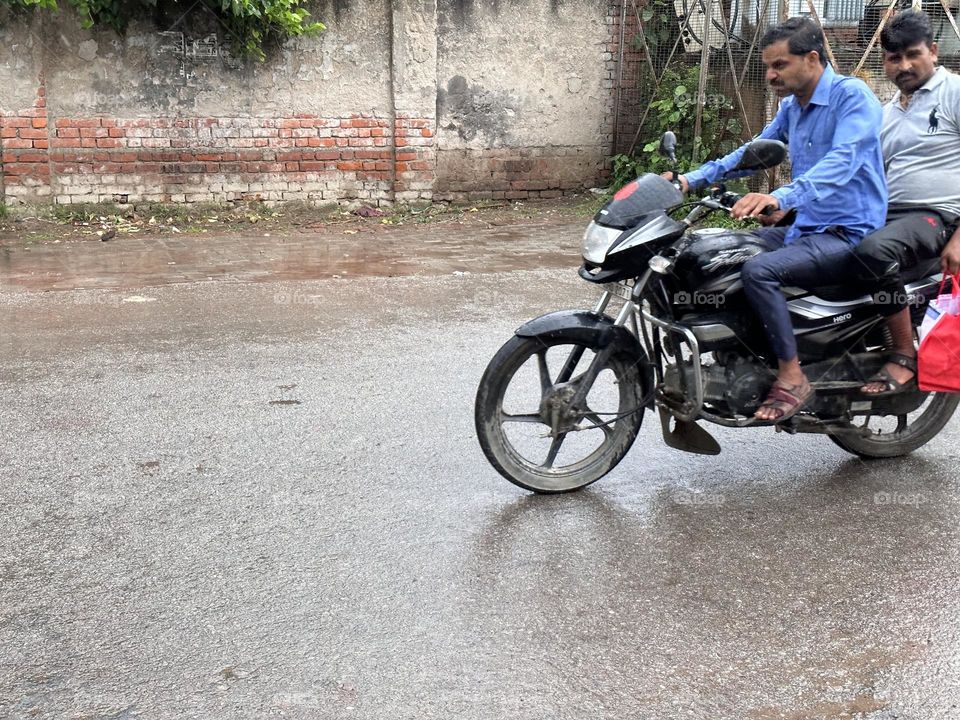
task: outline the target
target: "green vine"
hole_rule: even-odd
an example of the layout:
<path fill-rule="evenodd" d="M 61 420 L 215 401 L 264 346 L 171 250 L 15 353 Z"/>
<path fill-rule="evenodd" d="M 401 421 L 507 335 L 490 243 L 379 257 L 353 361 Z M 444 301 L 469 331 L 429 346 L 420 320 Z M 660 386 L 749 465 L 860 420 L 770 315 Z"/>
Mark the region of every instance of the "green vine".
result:
<path fill-rule="evenodd" d="M 617 189 L 645 172 L 659 173 L 672 169 L 669 160 L 658 153 L 660 138 L 668 129 L 674 131 L 678 139 L 676 154 L 678 162 L 677 170 L 682 173 L 697 167 L 709 158 L 724 155 L 740 145 L 741 123 L 734 113 L 732 99 L 708 86 L 708 91 L 702 99 L 701 132 L 699 137 L 693 137 L 698 102 L 699 66 L 691 66 L 676 70 L 667 70 L 658 89 L 649 82 L 649 91 L 652 96 L 645 122 L 639 136 L 647 141 L 637 155 L 620 154 L 613 157 L 613 184 Z"/>
<path fill-rule="evenodd" d="M 281 42 L 292 37 L 315 34 L 326 29 L 322 23 L 309 21 L 310 14 L 303 6 L 307 0 L 202 0 L 204 6 L 220 19 L 230 36 L 231 44 L 237 48 L 239 55 L 264 60 L 266 56 L 265 47 L 269 42 Z M 173 5 L 177 0 L 66 0 L 78 11 L 82 28 L 106 25 L 122 35 L 131 19 L 153 13 L 159 5 Z M 38 9 L 55 12 L 59 10 L 57 0 L 0 0 L 0 5 L 23 9 Z"/>

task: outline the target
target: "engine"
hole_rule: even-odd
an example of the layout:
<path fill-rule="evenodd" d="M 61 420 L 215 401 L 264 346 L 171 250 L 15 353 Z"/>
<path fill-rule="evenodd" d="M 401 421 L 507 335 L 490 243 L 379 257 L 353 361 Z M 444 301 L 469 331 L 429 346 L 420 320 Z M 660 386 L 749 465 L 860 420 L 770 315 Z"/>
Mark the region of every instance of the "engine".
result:
<path fill-rule="evenodd" d="M 764 392 L 770 384 L 770 369 L 758 361 L 730 353 L 715 353 L 714 362 L 703 366 L 702 370 L 704 385 L 705 404 L 724 414 L 752 415 L 762 402 Z M 667 367 L 664 380 L 666 393 L 684 396 L 683 387 L 692 388 L 694 384 L 693 366 L 690 360 L 685 360 L 680 366 L 672 365 Z"/>

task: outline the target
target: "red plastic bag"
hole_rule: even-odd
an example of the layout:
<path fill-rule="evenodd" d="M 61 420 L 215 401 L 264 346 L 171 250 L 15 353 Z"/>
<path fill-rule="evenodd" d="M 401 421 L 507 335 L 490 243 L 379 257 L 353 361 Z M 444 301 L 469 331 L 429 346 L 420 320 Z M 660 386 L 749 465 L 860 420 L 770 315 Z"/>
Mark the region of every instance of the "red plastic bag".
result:
<path fill-rule="evenodd" d="M 960 274 L 953 276 L 951 294 L 943 294 L 943 286 L 947 279 L 945 275 L 937 297 L 931 301 L 920 329 L 920 343 L 918 351 L 918 383 L 920 390 L 928 392 L 937 392 L 960 393 Z"/>

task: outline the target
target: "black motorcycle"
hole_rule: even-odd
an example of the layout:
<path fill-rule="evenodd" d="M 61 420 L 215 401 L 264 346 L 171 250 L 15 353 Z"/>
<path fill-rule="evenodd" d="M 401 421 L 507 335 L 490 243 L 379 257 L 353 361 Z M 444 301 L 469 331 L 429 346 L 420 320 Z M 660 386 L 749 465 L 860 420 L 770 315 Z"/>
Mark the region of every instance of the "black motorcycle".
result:
<path fill-rule="evenodd" d="M 624 457 L 635 440 L 647 408 L 659 411 L 665 444 L 682 451 L 718 455 L 720 446 L 697 420 L 735 428 L 771 425 L 753 418 L 776 376 L 776 361 L 760 323 L 746 302 L 739 275 L 742 264 L 765 249 L 758 237 L 747 230 L 691 227 L 713 211 L 728 211 L 740 197 L 720 184 L 700 199 L 687 204 L 677 184 L 648 173 L 623 188 L 596 215 L 583 236 L 580 277 L 605 289 L 593 310 L 558 311 L 526 322 L 492 359 L 481 380 L 475 406 L 476 431 L 485 456 L 502 475 L 515 484 L 541 494 L 578 490 L 605 475 Z M 786 288 L 800 359 L 815 391 L 801 412 L 775 426 L 785 432 L 823 433 L 843 449 L 865 458 L 895 457 L 914 451 L 934 437 L 954 414 L 960 396 L 907 391 L 875 398 L 859 390 L 882 365 L 889 334 L 867 288 L 842 287 Z M 941 282 L 938 259 L 907 274 L 908 301 L 915 329 Z M 781 142 L 762 140 L 751 142 L 735 171 L 760 171 L 781 163 L 787 151 Z M 676 139 L 667 132 L 661 150 L 672 157 Z"/>

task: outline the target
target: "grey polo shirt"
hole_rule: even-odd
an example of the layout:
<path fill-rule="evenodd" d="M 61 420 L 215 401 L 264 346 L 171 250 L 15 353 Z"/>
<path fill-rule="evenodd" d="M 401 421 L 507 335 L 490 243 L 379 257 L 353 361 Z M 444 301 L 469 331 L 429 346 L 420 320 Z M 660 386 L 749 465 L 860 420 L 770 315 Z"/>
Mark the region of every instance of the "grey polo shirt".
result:
<path fill-rule="evenodd" d="M 897 92 L 891 101 L 884 106 L 881 142 L 891 207 L 924 207 L 960 215 L 960 77 L 939 66 L 931 79 L 915 92 L 908 106 L 903 109 L 900 104 L 901 92 Z"/>

